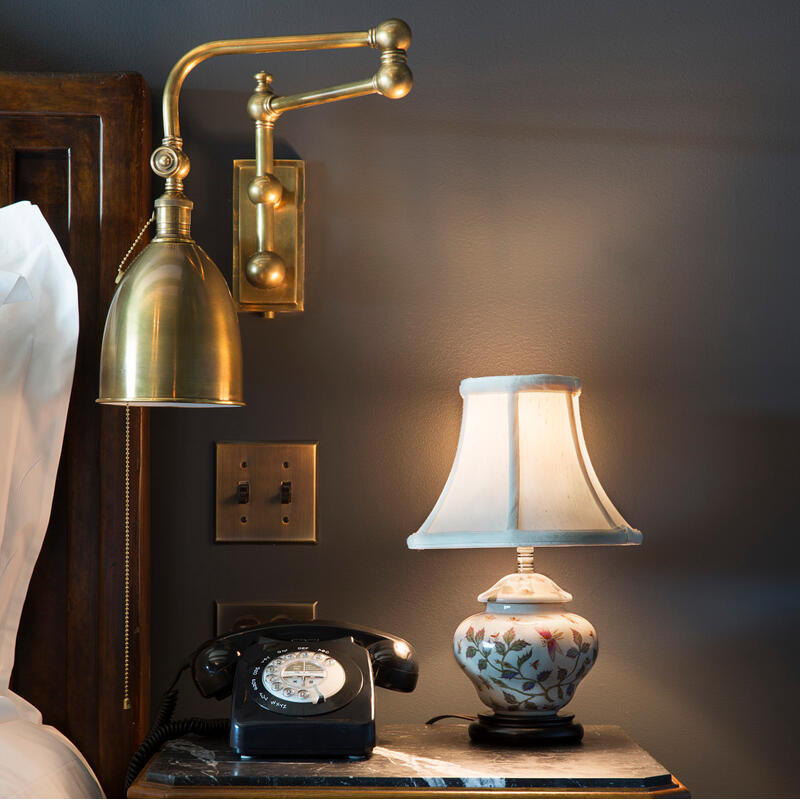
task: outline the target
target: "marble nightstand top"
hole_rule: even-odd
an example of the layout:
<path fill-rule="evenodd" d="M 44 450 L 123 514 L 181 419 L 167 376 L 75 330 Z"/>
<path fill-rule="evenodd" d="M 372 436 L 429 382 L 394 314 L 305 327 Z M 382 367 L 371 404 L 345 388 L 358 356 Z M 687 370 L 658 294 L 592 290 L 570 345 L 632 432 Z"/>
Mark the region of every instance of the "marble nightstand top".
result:
<path fill-rule="evenodd" d="M 293 761 L 239 758 L 231 750 L 226 741 L 191 736 L 168 742 L 133 786 L 129 796 L 152 797 L 143 789 L 160 785 L 165 796 L 178 787 L 230 787 L 266 787 L 371 787 L 376 790 L 392 787 L 418 787 L 508 789 L 513 788 L 618 789 L 641 797 L 654 790 L 688 797 L 666 769 L 641 748 L 618 726 L 588 726 L 581 745 L 531 749 L 496 749 L 470 743 L 466 724 L 447 721 L 434 726 L 406 724 L 384 726 L 378 729 L 378 744 L 371 758 L 360 760 L 313 760 Z"/>

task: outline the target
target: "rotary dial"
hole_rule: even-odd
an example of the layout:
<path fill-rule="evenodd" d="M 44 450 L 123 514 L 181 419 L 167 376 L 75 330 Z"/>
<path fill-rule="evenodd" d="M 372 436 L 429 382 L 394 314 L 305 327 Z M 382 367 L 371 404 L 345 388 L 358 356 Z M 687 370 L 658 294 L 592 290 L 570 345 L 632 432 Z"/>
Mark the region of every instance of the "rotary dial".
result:
<path fill-rule="evenodd" d="M 277 656 L 266 663 L 263 668 L 261 679 L 264 688 L 274 697 L 284 701 L 299 703 L 317 703 L 325 701 L 340 691 L 345 682 L 345 672 L 340 662 L 326 653 L 307 650 L 299 650 Z"/>

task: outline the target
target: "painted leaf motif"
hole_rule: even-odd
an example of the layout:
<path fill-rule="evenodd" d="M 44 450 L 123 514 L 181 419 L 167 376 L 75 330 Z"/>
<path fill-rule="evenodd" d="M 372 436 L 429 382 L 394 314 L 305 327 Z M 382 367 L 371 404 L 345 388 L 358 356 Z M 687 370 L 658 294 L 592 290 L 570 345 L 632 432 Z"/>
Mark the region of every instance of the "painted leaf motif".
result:
<path fill-rule="evenodd" d="M 502 679 L 514 679 L 520 676 L 517 671 L 511 670 L 504 670 L 501 674 Z"/>
<path fill-rule="evenodd" d="M 475 644 L 478 645 L 481 643 L 484 638 L 485 634 L 485 629 L 481 628 L 475 633 L 474 638 Z"/>
<path fill-rule="evenodd" d="M 530 691 L 535 688 L 537 682 L 533 681 L 526 681 L 523 685 L 523 691 L 527 692 Z"/>
<path fill-rule="evenodd" d="M 557 674 L 557 677 L 559 682 L 563 681 L 567 674 L 567 670 L 563 668 L 559 667 Z"/>
<path fill-rule="evenodd" d="M 523 708 L 531 710 L 538 710 L 538 706 L 536 704 L 533 700 L 526 700 L 522 705 Z"/>
<path fill-rule="evenodd" d="M 552 670 L 544 670 L 537 673 L 536 680 L 540 682 L 546 680 L 551 674 Z"/>
<path fill-rule="evenodd" d="M 533 669 L 538 669 L 539 663 L 539 659 L 538 659 L 534 661 L 533 661 L 531 665 Z"/>
<path fill-rule="evenodd" d="M 519 701 L 516 697 L 508 692 L 503 691 L 503 696 L 507 703 L 516 705 Z"/>
<path fill-rule="evenodd" d="M 582 644 L 583 638 L 579 631 L 575 630 L 576 629 L 571 629 L 574 643 L 578 645 Z"/>
<path fill-rule="evenodd" d="M 472 658 L 476 655 L 478 651 L 476 647 L 472 645 L 467 646 L 466 655 L 467 659 Z"/>
<path fill-rule="evenodd" d="M 492 677 L 490 680 L 497 686 L 501 688 L 511 688 L 505 683 L 504 683 L 501 679 Z"/>
<path fill-rule="evenodd" d="M 498 654 L 502 656 L 506 653 L 506 646 L 502 642 L 498 641 L 495 644 L 495 649 Z"/>
<path fill-rule="evenodd" d="M 515 631 L 513 627 L 511 627 L 504 633 L 502 638 L 509 647 L 515 638 Z"/>
<path fill-rule="evenodd" d="M 485 670 L 488 665 L 488 660 L 484 658 L 479 659 L 479 660 L 477 665 L 479 670 L 480 671 Z"/>
<path fill-rule="evenodd" d="M 589 649 L 590 645 L 588 642 L 584 642 L 580 647 L 580 652 L 583 653 L 587 652 Z"/>
<path fill-rule="evenodd" d="M 566 652 L 566 656 L 569 658 L 574 658 L 578 656 L 579 652 L 576 647 L 572 647 Z"/>
<path fill-rule="evenodd" d="M 529 646 L 530 643 L 522 639 L 518 639 L 513 642 L 510 647 L 510 651 L 519 651 Z"/>
<path fill-rule="evenodd" d="M 470 641 L 474 642 L 475 640 L 475 633 L 474 629 L 471 625 L 466 632 L 465 636 L 468 641 Z"/>
<path fill-rule="evenodd" d="M 532 655 L 533 651 L 529 650 L 517 657 L 517 668 L 519 669 L 523 663 L 529 659 Z"/>

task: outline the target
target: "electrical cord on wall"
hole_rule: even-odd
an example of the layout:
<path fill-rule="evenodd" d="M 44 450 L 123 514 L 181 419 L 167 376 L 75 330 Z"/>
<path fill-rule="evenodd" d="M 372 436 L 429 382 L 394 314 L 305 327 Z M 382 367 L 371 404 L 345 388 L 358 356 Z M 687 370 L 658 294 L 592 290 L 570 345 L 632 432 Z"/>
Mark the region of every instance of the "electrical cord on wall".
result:
<path fill-rule="evenodd" d="M 172 683 L 163 695 L 150 730 L 132 757 L 127 770 L 125 784 L 126 792 L 148 761 L 166 741 L 190 733 L 195 733 L 207 736 L 228 734 L 231 721 L 227 718 L 209 719 L 192 717 L 174 721 L 172 719 L 178 698 L 177 684 L 184 671 L 189 668 L 191 662 L 187 661 L 179 669 Z"/>

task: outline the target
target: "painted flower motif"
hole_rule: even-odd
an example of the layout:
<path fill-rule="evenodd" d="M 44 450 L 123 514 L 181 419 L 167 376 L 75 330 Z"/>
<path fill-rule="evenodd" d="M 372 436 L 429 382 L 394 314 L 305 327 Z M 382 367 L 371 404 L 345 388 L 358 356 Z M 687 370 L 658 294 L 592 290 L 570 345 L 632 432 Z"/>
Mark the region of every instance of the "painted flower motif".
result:
<path fill-rule="evenodd" d="M 557 653 L 561 654 L 562 652 L 561 648 L 557 641 L 563 637 L 563 633 L 559 631 L 552 633 L 547 629 L 537 629 L 537 633 L 541 636 L 542 643 L 546 645 L 549 655 L 552 661 L 555 661 L 555 654 Z"/>

